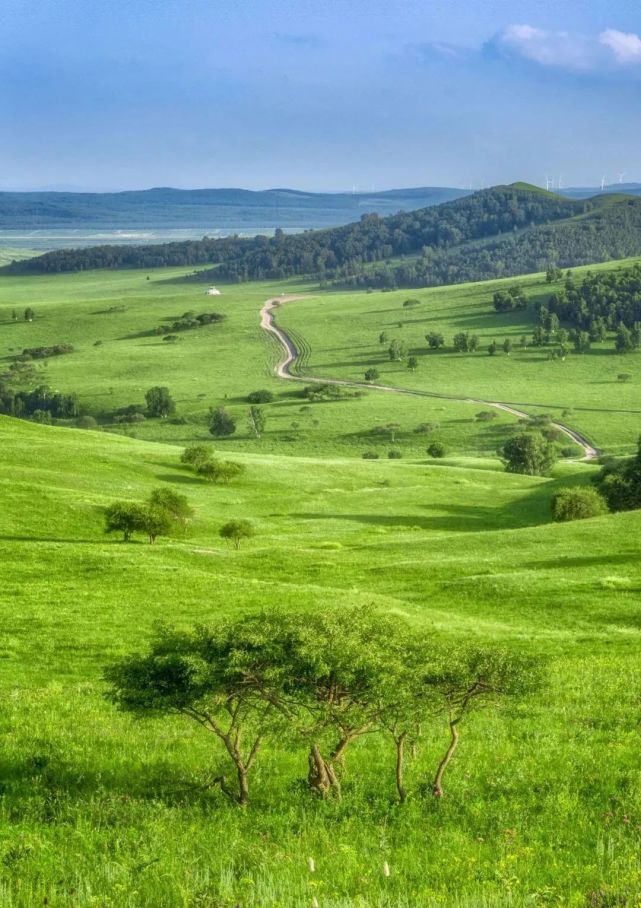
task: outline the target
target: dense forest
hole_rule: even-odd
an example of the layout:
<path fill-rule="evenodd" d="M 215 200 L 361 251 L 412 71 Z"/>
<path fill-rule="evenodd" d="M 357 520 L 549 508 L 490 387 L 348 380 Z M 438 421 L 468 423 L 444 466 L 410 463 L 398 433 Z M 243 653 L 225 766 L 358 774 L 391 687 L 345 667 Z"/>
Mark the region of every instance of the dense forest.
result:
<path fill-rule="evenodd" d="M 575 216 L 591 209 L 593 203 L 572 201 L 541 192 L 509 187 L 498 187 L 441 205 L 382 218 L 374 214 L 363 215 L 359 221 L 342 227 L 290 235 L 277 231 L 274 237 L 259 236 L 249 239 L 233 237 L 147 246 L 106 246 L 77 250 L 60 250 L 23 262 L 14 263 L 3 270 L 13 273 L 52 273 L 104 268 L 151 268 L 165 266 L 217 265 L 213 273 L 208 270 L 200 272 L 202 279 L 235 281 L 284 278 L 296 275 L 309 275 L 319 279 L 349 279 L 375 263 L 391 258 L 452 249 L 471 241 L 478 241 Z"/>
<path fill-rule="evenodd" d="M 582 330 L 593 332 L 595 327 L 602 324 L 607 331 L 617 331 L 621 325 L 632 329 L 636 323 L 641 322 L 641 264 L 632 267 L 600 273 L 588 274 L 580 285 L 576 285 L 570 275 L 567 279 L 563 287 L 551 295 L 547 308 L 550 312 L 556 314 L 560 320 Z"/>

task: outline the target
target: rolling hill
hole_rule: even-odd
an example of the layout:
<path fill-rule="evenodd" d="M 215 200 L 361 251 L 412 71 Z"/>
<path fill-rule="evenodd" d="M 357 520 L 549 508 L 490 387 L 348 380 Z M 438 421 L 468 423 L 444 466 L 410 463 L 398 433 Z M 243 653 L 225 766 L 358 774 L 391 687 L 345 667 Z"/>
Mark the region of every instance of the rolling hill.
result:
<path fill-rule="evenodd" d="M 205 239 L 200 241 L 133 247 L 104 246 L 80 250 L 60 250 L 26 261 L 12 263 L 1 271 L 14 274 L 71 272 L 102 268 L 152 268 L 166 266 L 194 266 L 197 280 L 231 282 L 266 279 L 279 280 L 297 276 L 344 285 L 371 287 L 431 286 L 508 276 L 545 269 L 551 264 L 569 267 L 641 254 L 641 198 L 619 194 L 607 194 L 588 200 L 571 200 L 524 183 L 487 190 L 440 205 L 385 217 L 365 214 L 359 221 L 345 226 L 293 235 L 278 233 L 273 237 Z M 214 268 L 199 268 L 210 263 Z"/>

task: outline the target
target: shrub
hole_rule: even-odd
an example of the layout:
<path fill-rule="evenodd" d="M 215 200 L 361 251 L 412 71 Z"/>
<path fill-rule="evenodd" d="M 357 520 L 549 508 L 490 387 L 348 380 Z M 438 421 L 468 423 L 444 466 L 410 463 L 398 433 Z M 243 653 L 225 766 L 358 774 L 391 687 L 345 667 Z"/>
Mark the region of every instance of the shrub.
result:
<path fill-rule="evenodd" d="M 362 458 L 368 460 L 374 460 L 379 459 L 379 455 L 377 452 L 371 451 L 367 451 L 363 453 Z"/>
<path fill-rule="evenodd" d="M 388 458 L 391 459 L 401 459 L 403 455 L 401 451 L 397 449 L 393 449 L 388 452 Z"/>
<path fill-rule="evenodd" d="M 195 469 L 201 464 L 211 460 L 214 448 L 209 445 L 205 444 L 197 444 L 186 447 L 181 455 L 180 460 L 181 463 Z"/>
<path fill-rule="evenodd" d="M 552 510 L 554 521 L 561 522 L 595 517 L 608 512 L 606 502 L 596 489 L 588 487 L 580 487 L 576 488 L 563 489 L 554 496 L 552 503 Z"/>
<path fill-rule="evenodd" d="M 222 538 L 233 541 L 235 549 L 239 549 L 241 540 L 253 537 L 256 534 L 253 526 L 248 520 L 231 520 L 221 527 L 219 534 Z"/>
<path fill-rule="evenodd" d="M 76 424 L 77 428 L 88 429 L 95 429 L 98 425 L 97 420 L 93 416 L 89 415 L 83 415 L 77 419 Z"/>
<path fill-rule="evenodd" d="M 619 373 L 617 376 L 617 380 L 620 382 L 627 382 L 631 380 L 632 376 L 632 374 L 628 372 L 623 372 L 625 373 Z"/>
<path fill-rule="evenodd" d="M 415 428 L 414 432 L 418 434 L 427 434 L 439 428 L 439 423 L 425 422 L 420 424 Z"/>
<path fill-rule="evenodd" d="M 446 449 L 443 443 L 439 442 L 434 442 L 428 446 L 427 451 L 428 455 L 434 458 L 440 458 L 444 457 L 446 453 Z"/>
<path fill-rule="evenodd" d="M 491 421 L 497 418 L 498 414 L 495 410 L 485 410 L 480 412 L 476 414 L 475 419 L 480 422 Z"/>
<path fill-rule="evenodd" d="M 274 394 L 270 391 L 266 389 L 263 389 L 252 392 L 247 395 L 247 402 L 251 404 L 261 404 L 273 402 L 274 398 Z"/>

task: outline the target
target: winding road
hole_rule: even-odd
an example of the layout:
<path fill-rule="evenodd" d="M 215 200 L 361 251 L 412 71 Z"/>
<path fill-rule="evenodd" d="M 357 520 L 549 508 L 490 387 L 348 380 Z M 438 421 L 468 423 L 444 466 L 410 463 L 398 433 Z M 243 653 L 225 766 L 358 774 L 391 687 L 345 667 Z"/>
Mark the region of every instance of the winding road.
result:
<path fill-rule="evenodd" d="M 285 352 L 285 358 L 278 363 L 275 369 L 276 375 L 283 379 L 313 383 L 318 383 L 354 387 L 400 394 L 441 399 L 478 404 L 503 411 L 521 419 L 532 419 L 531 415 L 507 403 L 472 397 L 463 397 L 427 391 L 413 390 L 369 382 L 309 376 L 296 376 L 291 373 L 291 367 L 298 357 L 298 352 L 292 340 L 284 330 L 276 325 L 274 319 L 274 310 L 285 303 L 308 298 L 302 295 L 284 295 L 267 299 L 261 310 L 261 328 L 276 337 Z M 599 451 L 583 436 L 562 423 L 552 422 L 552 426 L 564 434 L 584 450 L 583 460 L 591 460 L 599 457 Z"/>

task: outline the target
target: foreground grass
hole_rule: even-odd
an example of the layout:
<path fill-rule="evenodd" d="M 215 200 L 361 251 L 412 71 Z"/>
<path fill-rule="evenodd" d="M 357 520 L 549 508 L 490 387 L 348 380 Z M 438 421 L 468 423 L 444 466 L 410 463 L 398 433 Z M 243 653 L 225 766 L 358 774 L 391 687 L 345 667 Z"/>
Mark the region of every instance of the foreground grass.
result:
<path fill-rule="evenodd" d="M 0 523 L 2 692 L 0 707 L 0 905 L 221 906 L 325 906 L 639 905 L 641 806 L 639 743 L 639 515 L 632 513 L 565 525 L 548 524 L 550 497 L 559 485 L 588 482 L 593 467 L 563 464 L 551 480 L 505 475 L 490 460 L 454 459 L 444 466 L 417 459 L 391 462 L 236 453 L 248 471 L 229 488 L 202 484 L 178 466 L 179 449 L 97 433 L 52 429 L 1 419 L 3 469 Z M 402 810 L 394 801 L 391 746 L 366 740 L 350 759 L 343 804 L 314 802 L 305 791 L 306 755 L 296 748 L 271 746 L 259 763 L 249 810 L 237 810 L 206 785 L 218 762 L 216 749 L 205 733 L 181 720 L 138 722 L 116 712 L 103 700 L 102 667 L 120 654 L 143 647 L 157 618 L 185 627 L 255 609 L 343 607 L 368 602 L 456 640 L 472 636 L 543 655 L 550 660 L 548 691 L 513 710 L 476 717 L 464 731 L 442 803 L 430 798 L 428 784 L 447 732 L 434 727 L 409 770 L 411 798 Z M 198 512 L 187 537 L 129 546 L 103 536 L 101 507 L 118 497 L 143 499 L 153 487 L 166 484 L 186 493 Z M 257 527 L 257 538 L 237 552 L 221 543 L 216 530 L 230 517 L 249 517 Z M 390 768 L 381 787 L 379 771 Z"/>

